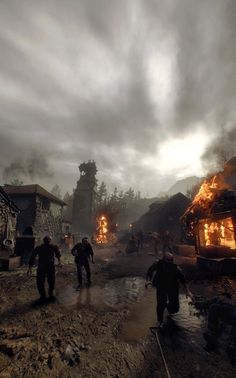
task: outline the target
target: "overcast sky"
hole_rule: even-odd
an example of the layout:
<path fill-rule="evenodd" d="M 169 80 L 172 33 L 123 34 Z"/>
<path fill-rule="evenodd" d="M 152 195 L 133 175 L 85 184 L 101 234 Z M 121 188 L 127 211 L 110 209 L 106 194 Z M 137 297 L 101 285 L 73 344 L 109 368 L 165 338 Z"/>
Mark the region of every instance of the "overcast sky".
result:
<path fill-rule="evenodd" d="M 161 190 L 167 189 L 176 179 L 194 175 L 202 175 L 214 166 L 219 148 L 224 147 L 228 154 L 235 154 L 236 84 L 236 0 L 230 0 L 23 0 L 0 0 L 0 169 L 3 183 L 12 176 L 21 178 L 25 183 L 36 182 L 50 189 L 57 182 L 64 190 L 72 191 L 78 178 L 78 164 L 89 159 L 96 161 L 99 172 L 98 177 L 112 188 L 116 185 L 120 188 L 132 186 L 146 195 L 155 195 Z"/>

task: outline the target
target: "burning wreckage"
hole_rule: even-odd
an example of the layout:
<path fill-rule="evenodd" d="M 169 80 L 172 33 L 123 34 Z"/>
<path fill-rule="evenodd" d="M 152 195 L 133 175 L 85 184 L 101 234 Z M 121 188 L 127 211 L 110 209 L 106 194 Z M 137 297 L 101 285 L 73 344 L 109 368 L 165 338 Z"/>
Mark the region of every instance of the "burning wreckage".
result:
<path fill-rule="evenodd" d="M 115 234 L 114 226 L 111 221 L 107 215 L 98 215 L 96 220 L 97 224 L 96 230 L 94 235 L 93 238 L 95 244 L 102 246 L 111 245 L 116 243 L 117 241 L 116 232 Z"/>
<path fill-rule="evenodd" d="M 204 180 L 198 192 L 190 205 L 184 214 L 181 219 L 184 226 L 187 238 L 195 241 L 196 250 L 198 255 L 198 263 L 207 266 L 211 263 L 216 261 L 221 262 L 228 258 L 231 258 L 230 264 L 231 268 L 231 272 L 235 271 L 236 253 L 236 191 L 232 188 L 227 172 L 229 171 L 227 167 L 224 171 L 217 174 L 209 179 Z M 219 268 L 222 270 L 222 266 Z"/>

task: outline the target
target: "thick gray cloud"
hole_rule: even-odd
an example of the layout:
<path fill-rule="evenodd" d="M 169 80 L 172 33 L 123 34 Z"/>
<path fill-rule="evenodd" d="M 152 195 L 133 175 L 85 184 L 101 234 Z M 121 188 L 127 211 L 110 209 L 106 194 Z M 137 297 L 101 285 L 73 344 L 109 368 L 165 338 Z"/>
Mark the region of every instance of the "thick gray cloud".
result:
<path fill-rule="evenodd" d="M 235 139 L 234 127 L 236 94 L 236 51 L 234 47 L 236 36 L 236 26 L 234 19 L 236 4 L 234 0 L 167 0 L 162 2 L 153 0 L 102 0 L 98 1 L 92 0 L 1 0 L 0 5 L 0 143 L 2 174 L 16 162 L 26 173 L 33 155 L 45 170 L 35 168 L 33 175 L 25 174 L 24 180 L 34 180 L 50 188 L 56 181 L 65 190 L 72 190 L 77 178 L 79 162 L 92 158 L 97 162 L 100 179 L 105 179 L 110 186 L 118 185 L 123 188 L 132 185 L 144 193 L 155 194 L 173 182 L 181 173 L 181 167 L 170 176 L 163 167 L 158 170 L 158 152 L 163 144 L 171 138 L 183 138 L 187 135 L 193 135 L 199 128 L 209 136 L 209 144 L 203 158 L 204 165 L 213 159 L 223 132 L 224 141 Z M 153 156 L 157 157 L 155 165 L 149 166 L 145 163 Z"/>

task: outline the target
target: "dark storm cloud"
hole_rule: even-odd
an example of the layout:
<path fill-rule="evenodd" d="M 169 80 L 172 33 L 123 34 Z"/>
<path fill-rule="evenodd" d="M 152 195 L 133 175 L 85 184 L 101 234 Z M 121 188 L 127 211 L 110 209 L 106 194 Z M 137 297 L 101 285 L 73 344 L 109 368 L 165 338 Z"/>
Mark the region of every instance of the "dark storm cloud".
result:
<path fill-rule="evenodd" d="M 151 192 L 159 192 L 158 186 L 162 179 L 153 178 L 153 166 L 149 170 L 143 161 L 151 155 L 157 154 L 159 146 L 167 137 L 193 133 L 197 124 L 208 131 L 212 143 L 208 148 L 208 156 L 212 155 L 221 137 L 222 126 L 226 135 L 232 132 L 225 126 L 234 119 L 236 78 L 236 59 L 234 45 L 236 30 L 234 19 L 236 5 L 235 1 L 208 0 L 204 1 L 184 0 L 148 1 L 82 0 L 41 0 L 3 0 L 0 4 L 0 134 L 1 168 L 15 166 L 16 161 L 25 168 L 33 156 L 43 156 L 46 162 L 44 180 L 50 186 L 54 180 L 67 190 L 75 185 L 78 164 L 83 160 L 95 159 L 99 168 L 101 177 L 107 178 L 110 185 L 135 185 L 144 191 L 149 182 Z M 167 92 L 162 93 L 161 85 L 165 86 L 165 60 L 161 60 L 163 53 L 171 63 L 172 81 Z M 43 179 L 42 171 L 35 169 L 33 175 L 26 174 L 30 180 Z M 54 169 L 54 178 L 50 179 L 48 170 Z M 154 73 L 156 64 L 163 72 Z M 157 78 L 157 88 L 152 88 Z"/>
<path fill-rule="evenodd" d="M 28 178 L 32 180 L 40 178 L 48 178 L 53 176 L 53 172 L 51 171 L 48 163 L 46 159 L 42 156 L 34 153 L 26 161 L 20 160 L 16 160 L 10 163 L 8 166 L 4 167 L 3 174 L 3 178 L 6 183 L 10 183 L 16 179 L 20 180 L 23 179 Z"/>
<path fill-rule="evenodd" d="M 236 33 L 235 15 L 236 9 L 236 2 L 232 0 L 221 1 L 205 0 L 196 1 L 192 0 L 168 0 L 164 2 L 157 2 L 152 0 L 145 2 L 147 14 L 151 19 L 153 30 L 156 22 L 156 15 L 159 14 L 158 21 L 164 31 L 175 34 L 177 49 L 177 59 L 179 83 L 178 94 L 176 105 L 176 109 L 175 126 L 177 130 L 181 128 L 189 127 L 192 122 L 198 122 L 205 119 L 206 116 L 212 116 L 220 129 L 222 122 L 227 122 L 229 116 L 228 112 L 233 109 L 235 103 L 236 65 L 236 52 L 234 48 L 234 44 Z"/>
<path fill-rule="evenodd" d="M 210 170 L 214 172 L 219 169 L 223 170 L 222 169 L 224 165 L 232 156 L 236 156 L 236 143 L 235 145 L 236 137 L 236 131 L 235 120 L 232 124 L 226 126 L 228 127 L 223 127 L 219 133 L 214 139 L 207 149 L 203 156 L 203 160 L 207 167 L 210 167 Z"/>

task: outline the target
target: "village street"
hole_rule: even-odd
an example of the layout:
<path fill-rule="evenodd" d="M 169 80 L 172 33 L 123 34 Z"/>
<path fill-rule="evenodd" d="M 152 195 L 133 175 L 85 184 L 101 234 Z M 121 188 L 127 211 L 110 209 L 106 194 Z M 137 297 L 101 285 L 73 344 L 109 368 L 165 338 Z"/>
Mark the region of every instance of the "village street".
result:
<path fill-rule="evenodd" d="M 57 268 L 56 282 L 57 294 L 57 301 L 40 307 L 31 306 L 37 296 L 35 281 L 35 270 L 30 278 L 26 276 L 27 267 L 11 272 L 0 272 L 1 317 L 0 332 L 0 377 L 62 377 L 157 377 L 164 378 L 166 374 L 156 341 L 148 327 L 155 325 L 156 320 L 155 305 L 155 292 L 154 288 L 144 289 L 146 271 L 155 258 L 147 245 L 139 256 L 124 256 L 124 246 L 111 249 L 95 249 L 95 263 L 92 267 L 92 286 L 77 292 L 75 288 L 77 284 L 73 259 L 68 251 L 62 255 L 63 268 Z M 235 370 L 231 365 L 225 351 L 228 338 L 227 333 L 222 340 L 222 347 L 219 354 L 205 352 L 202 333 L 205 328 L 206 317 L 189 304 L 184 294 L 181 294 L 181 311 L 171 319 L 166 318 L 166 327 L 160 337 L 162 348 L 172 377 L 204 378 L 223 377 L 229 378 L 235 376 Z M 236 281 L 226 277 L 208 280 L 200 273 L 195 264 L 195 257 L 183 257 L 177 256 L 176 260 L 181 266 L 189 281 L 192 292 L 201 299 L 203 309 L 209 300 L 218 295 L 226 300 L 230 297 L 235 301 Z"/>

